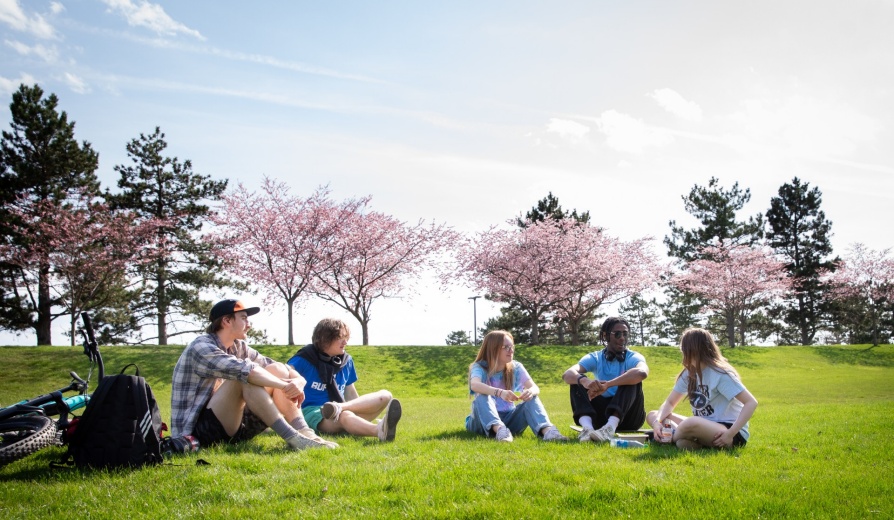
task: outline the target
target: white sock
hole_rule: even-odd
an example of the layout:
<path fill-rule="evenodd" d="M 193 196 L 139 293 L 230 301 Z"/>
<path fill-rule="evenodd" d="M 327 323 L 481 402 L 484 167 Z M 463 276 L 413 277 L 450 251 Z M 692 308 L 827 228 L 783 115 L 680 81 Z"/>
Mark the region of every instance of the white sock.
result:
<path fill-rule="evenodd" d="M 592 417 L 588 416 L 583 416 L 579 418 L 579 422 L 580 426 L 584 429 L 593 429 Z"/>
<path fill-rule="evenodd" d="M 616 430 L 619 424 L 619 418 L 616 416 L 610 416 L 606 424 L 611 426 L 612 428 Z"/>

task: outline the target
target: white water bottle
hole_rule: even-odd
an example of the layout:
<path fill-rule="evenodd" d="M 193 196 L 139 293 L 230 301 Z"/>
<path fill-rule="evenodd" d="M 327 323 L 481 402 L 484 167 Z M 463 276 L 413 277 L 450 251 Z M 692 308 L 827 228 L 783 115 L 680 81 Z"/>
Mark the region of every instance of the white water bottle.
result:
<path fill-rule="evenodd" d="M 610 442 L 612 447 L 621 448 L 644 448 L 646 445 L 638 441 L 615 438 L 612 438 Z"/>

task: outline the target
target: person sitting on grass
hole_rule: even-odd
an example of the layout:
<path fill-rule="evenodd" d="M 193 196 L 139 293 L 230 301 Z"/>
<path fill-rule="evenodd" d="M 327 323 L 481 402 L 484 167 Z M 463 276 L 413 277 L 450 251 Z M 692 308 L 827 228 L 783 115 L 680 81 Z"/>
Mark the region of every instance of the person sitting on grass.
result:
<path fill-rule="evenodd" d="M 305 380 L 287 366 L 262 355 L 245 344 L 246 333 L 250 326 L 248 317 L 261 311 L 258 307 L 246 307 L 241 301 L 228 299 L 215 303 L 210 312 L 210 324 L 203 335 L 196 338 L 185 348 L 174 367 L 171 392 L 172 437 L 193 436 L 203 446 L 248 440 L 270 427 L 293 449 L 324 447 L 335 448 L 337 444 L 325 441 L 317 436 L 304 420 L 300 407 Z"/>
<path fill-rule="evenodd" d="M 680 449 L 725 448 L 745 445 L 749 438 L 749 421 L 759 403 L 742 383 L 738 373 L 721 353 L 709 331 L 699 328 L 691 328 L 684 331 L 681 340 L 682 364 L 684 368 L 678 376 L 673 389 L 658 411 L 649 411 L 647 420 L 659 442 L 674 442 Z M 693 416 L 688 418 L 672 412 L 685 395 L 689 398 Z M 662 424 L 667 421 L 671 422 L 675 429 L 671 439 L 661 439 Z"/>
<path fill-rule="evenodd" d="M 642 381 L 650 374 L 644 355 L 627 349 L 627 340 L 629 333 L 629 324 L 625 319 L 618 317 L 609 317 L 603 323 L 598 337 L 605 346 L 602 350 L 587 354 L 577 363 L 565 371 L 562 378 L 570 387 L 571 406 L 575 422 L 581 426 L 582 430 L 578 438 L 580 442 L 608 442 L 618 430 L 637 430 L 642 426 L 646 417 Z M 596 378 L 590 379 L 585 375 L 591 371 Z"/>
<path fill-rule="evenodd" d="M 382 390 L 361 396 L 354 385 L 358 380 L 353 359 L 346 351 L 346 346 L 351 334 L 347 326 L 342 320 L 326 318 L 317 324 L 312 334 L 312 343 L 299 350 L 287 363 L 306 379 L 308 384 L 305 388 L 306 396 L 302 406 L 307 421 L 315 431 L 327 433 L 345 433 L 356 436 L 376 437 L 385 443 L 395 439 L 397 425 L 402 413 L 401 404 L 388 390 Z M 372 422 L 384 411 L 384 415 L 377 424 Z"/>
<path fill-rule="evenodd" d="M 512 335 L 504 330 L 490 332 L 485 336 L 475 360 L 469 367 L 469 390 L 474 397 L 470 414 L 466 419 L 466 430 L 494 438 L 498 441 L 510 442 L 528 426 L 543 441 L 568 441 L 550 421 L 539 397 L 540 390 L 521 363 L 513 360 L 515 349 Z"/>

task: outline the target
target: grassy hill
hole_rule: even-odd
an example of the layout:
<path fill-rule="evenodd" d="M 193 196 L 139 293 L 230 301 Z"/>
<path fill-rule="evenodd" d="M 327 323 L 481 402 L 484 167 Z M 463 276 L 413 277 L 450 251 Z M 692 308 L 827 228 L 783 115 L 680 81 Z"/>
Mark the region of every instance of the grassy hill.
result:
<path fill-rule="evenodd" d="M 465 375 L 477 349 L 470 347 L 348 347 L 358 365 L 360 392 L 387 388 L 403 402 L 404 414 L 395 443 L 385 445 L 368 439 L 334 438 L 343 447 L 334 451 L 287 452 L 276 435 L 267 433 L 243 445 L 204 449 L 196 455 L 174 458 L 172 464 L 135 471 L 93 472 L 49 468 L 64 450 L 49 449 L 0 469 L 0 518 L 53 518 L 75 515 L 91 518 L 448 518 L 670 517 L 689 518 L 815 518 L 894 518 L 894 483 L 891 478 L 894 457 L 885 443 L 894 429 L 894 346 L 730 348 L 724 351 L 761 404 L 751 422 L 752 438 L 747 447 L 735 451 L 686 453 L 664 446 L 624 450 L 603 445 L 543 444 L 528 431 L 507 445 L 468 435 L 462 427 L 470 406 Z M 66 384 L 68 370 L 85 371 L 86 361 L 79 349 L 62 347 L 0 347 L 4 373 L 0 378 L 0 403 L 5 405 Z M 554 423 L 567 435 L 573 434 L 567 387 L 559 375 L 589 350 L 584 347 L 520 347 L 516 355 L 542 388 L 542 397 Z M 108 374 L 136 362 L 154 390 L 166 422 L 170 417 L 170 373 L 183 347 L 104 347 Z M 652 372 L 644 384 L 648 409 L 657 408 L 666 396 L 680 367 L 680 353 L 675 347 L 634 348 L 646 356 Z M 295 349 L 271 345 L 258 350 L 283 362 Z M 199 457 L 211 465 L 196 466 Z"/>

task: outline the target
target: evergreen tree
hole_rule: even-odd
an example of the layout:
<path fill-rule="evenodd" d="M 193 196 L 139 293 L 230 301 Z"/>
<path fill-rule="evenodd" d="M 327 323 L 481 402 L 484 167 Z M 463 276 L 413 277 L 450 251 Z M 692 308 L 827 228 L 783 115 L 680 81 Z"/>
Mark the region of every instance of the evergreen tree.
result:
<path fill-rule="evenodd" d="M 699 248 L 711 245 L 718 245 L 721 241 L 727 245 L 754 244 L 763 237 L 763 216 L 759 213 L 745 221 L 738 221 L 736 213 L 751 199 L 750 189 L 741 190 L 736 182 L 729 191 L 719 185 L 718 179 L 711 177 L 707 187 L 695 185 L 688 195 L 682 197 L 686 211 L 699 220 L 701 226 L 688 231 L 674 221 L 670 221 L 671 235 L 664 238 L 664 242 L 668 249 L 669 256 L 685 261 L 700 259 Z"/>
<path fill-rule="evenodd" d="M 812 345 L 817 332 L 823 325 L 830 311 L 830 302 L 825 296 L 829 289 L 821 279 L 824 273 L 834 271 L 838 259 L 828 259 L 832 253 L 831 236 L 831 223 L 820 208 L 822 197 L 820 190 L 795 177 L 791 183 L 784 184 L 779 188 L 778 196 L 771 199 L 771 205 L 766 215 L 769 228 L 767 232 L 768 245 L 786 260 L 786 269 L 795 283 L 795 290 L 785 301 L 782 317 L 784 322 L 795 330 L 797 340 L 803 345 Z M 793 337 L 784 333 L 783 337 Z"/>
<path fill-rule="evenodd" d="M 697 296 L 683 291 L 670 284 L 664 284 L 665 302 L 658 305 L 661 311 L 661 318 L 658 329 L 659 343 L 673 345 L 678 344 L 683 332 L 688 328 L 702 325 L 703 320 L 700 314 L 702 303 Z M 718 339 L 725 336 L 725 334 L 714 334 Z"/>
<path fill-rule="evenodd" d="M 548 219 L 559 221 L 565 218 L 572 218 L 581 223 L 588 223 L 590 220 L 589 210 L 579 214 L 576 209 L 569 212 L 563 210 L 557 198 L 550 191 L 548 195 L 536 203 L 534 207 L 526 213 L 525 219 L 519 218 L 516 219 L 517 225 L 522 228 L 527 227 L 528 223 L 542 222 Z"/>
<path fill-rule="evenodd" d="M 122 192 L 105 196 L 113 208 L 133 210 L 141 219 L 166 221 L 158 230 L 152 261 L 140 269 L 143 284 L 134 303 L 133 310 L 140 325 L 154 322 L 157 328 L 156 338 L 159 345 L 166 345 L 171 336 L 201 330 L 168 330 L 175 316 L 191 321 L 198 318 L 203 320 L 209 304 L 200 299 L 199 292 L 204 289 L 225 287 L 232 284 L 219 275 L 219 266 L 212 253 L 210 245 L 200 240 L 198 233 L 211 214 L 207 201 L 219 201 L 227 185 L 227 181 L 213 181 L 210 177 L 192 172 L 191 160 L 181 162 L 175 157 L 164 157 L 163 152 L 168 147 L 163 134 L 157 126 L 154 133 L 134 139 L 125 147 L 133 164 L 114 167 L 121 177 L 117 183 Z"/>
<path fill-rule="evenodd" d="M 37 85 L 30 87 L 21 84 L 12 97 L 10 131 L 3 131 L 0 147 L 0 185 L 4 186 L 0 194 L 0 243 L 27 248 L 42 237 L 22 227 L 20 219 L 11 217 L 15 206 L 27 213 L 30 206 L 46 202 L 60 205 L 77 190 L 88 194 L 98 192 L 99 186 L 95 173 L 98 163 L 98 155 L 87 141 L 79 144 L 74 137 L 75 122 L 69 122 L 66 113 L 57 111 L 58 99 L 54 93 L 44 98 L 44 91 Z M 45 255 L 37 260 L 35 279 L 26 276 L 26 270 L 7 264 L 0 264 L 0 327 L 12 330 L 35 329 L 38 345 L 52 345 L 51 330 L 53 300 L 50 290 L 50 264 Z"/>
<path fill-rule="evenodd" d="M 661 310 L 655 298 L 647 300 L 640 295 L 635 295 L 630 297 L 626 303 L 620 306 L 619 313 L 630 323 L 631 331 L 630 343 L 644 346 L 657 344 L 660 335 L 659 320 Z"/>

